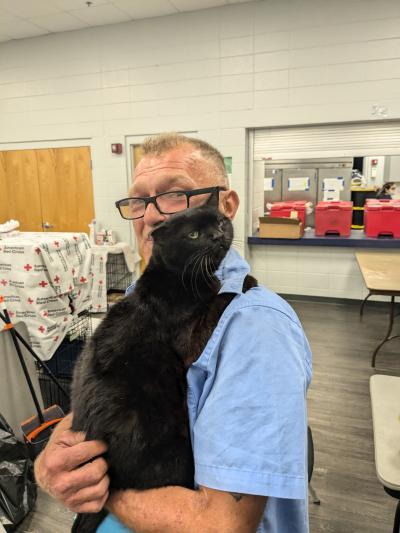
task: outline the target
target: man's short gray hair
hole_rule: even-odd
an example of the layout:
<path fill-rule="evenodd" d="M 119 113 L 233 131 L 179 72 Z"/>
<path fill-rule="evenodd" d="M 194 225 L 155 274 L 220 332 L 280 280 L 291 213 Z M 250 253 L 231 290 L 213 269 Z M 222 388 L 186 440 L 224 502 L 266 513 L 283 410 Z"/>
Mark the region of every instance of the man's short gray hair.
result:
<path fill-rule="evenodd" d="M 170 132 L 147 137 L 142 144 L 143 156 L 154 154 L 155 155 L 161 155 L 177 147 L 188 144 L 199 150 L 202 157 L 215 165 L 216 169 L 216 175 L 215 177 L 221 186 L 228 187 L 228 179 L 223 156 L 219 151 L 210 144 L 205 141 L 183 135 L 178 133 Z"/>

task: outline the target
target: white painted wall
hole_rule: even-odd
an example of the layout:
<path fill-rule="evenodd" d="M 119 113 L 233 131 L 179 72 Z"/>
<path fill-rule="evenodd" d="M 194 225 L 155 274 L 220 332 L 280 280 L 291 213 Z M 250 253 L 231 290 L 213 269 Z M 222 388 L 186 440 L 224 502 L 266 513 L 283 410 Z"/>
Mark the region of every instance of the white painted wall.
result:
<path fill-rule="evenodd" d="M 115 228 L 121 239 L 129 240 L 128 224 L 119 219 L 112 202 L 126 194 L 127 176 L 125 155 L 119 156 L 110 154 L 111 142 L 124 142 L 126 136 L 147 134 L 167 130 L 198 131 L 200 136 L 214 144 L 227 156 L 233 156 L 232 184 L 242 197 L 242 205 L 235 224 L 236 236 L 245 248 L 247 172 L 245 128 L 314 123 L 372 120 L 372 106 L 378 104 L 387 108 L 388 118 L 400 118 L 400 3 L 396 0 L 337 0 L 330 2 L 315 0 L 270 0 L 58 34 L 0 44 L 0 150 L 13 146 L 18 149 L 31 142 L 91 138 L 96 216 L 100 223 Z M 282 271 L 291 272 L 290 259 L 283 248 L 275 249 L 257 247 L 251 250 L 250 259 L 258 268 L 266 253 L 279 254 Z M 305 271 L 295 270 L 298 290 L 306 294 L 318 294 L 320 284 L 306 265 Z M 354 271 L 350 276 L 346 266 L 339 271 L 337 284 L 331 283 L 326 295 L 337 295 L 350 278 L 359 279 Z M 332 277 L 348 251 L 334 250 L 330 269 Z M 283 284 L 271 277 L 267 283 L 277 290 Z M 307 262 L 315 266 L 316 256 Z"/>

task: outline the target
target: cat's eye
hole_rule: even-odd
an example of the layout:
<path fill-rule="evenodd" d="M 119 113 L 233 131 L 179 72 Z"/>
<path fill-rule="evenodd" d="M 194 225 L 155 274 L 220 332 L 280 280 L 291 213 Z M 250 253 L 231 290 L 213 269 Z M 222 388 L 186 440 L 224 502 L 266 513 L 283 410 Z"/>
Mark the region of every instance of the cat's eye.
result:
<path fill-rule="evenodd" d="M 191 239 L 197 239 L 199 236 L 199 232 L 197 231 L 193 231 L 189 233 L 188 236 Z"/>

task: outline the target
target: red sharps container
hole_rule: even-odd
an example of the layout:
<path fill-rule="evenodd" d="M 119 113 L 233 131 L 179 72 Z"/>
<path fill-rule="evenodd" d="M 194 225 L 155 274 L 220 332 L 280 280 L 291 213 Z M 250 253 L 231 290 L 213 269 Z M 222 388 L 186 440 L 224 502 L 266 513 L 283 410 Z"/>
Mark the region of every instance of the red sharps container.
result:
<path fill-rule="evenodd" d="M 336 234 L 343 237 L 348 237 L 351 233 L 352 216 L 353 202 L 347 201 L 332 201 L 328 202 L 319 202 L 316 207 L 315 212 L 315 236 L 323 236 L 331 234 Z"/>
<path fill-rule="evenodd" d="M 394 238 L 400 238 L 400 200 L 368 199 L 365 205 L 365 212 L 364 216 L 365 232 L 368 237 L 390 236 Z"/>
<path fill-rule="evenodd" d="M 273 203 L 270 214 L 274 217 L 291 218 L 291 214 L 293 211 L 297 212 L 297 218 L 300 219 L 303 224 L 303 228 L 305 226 L 306 214 L 306 201 L 286 201 L 282 202 L 277 202 Z"/>

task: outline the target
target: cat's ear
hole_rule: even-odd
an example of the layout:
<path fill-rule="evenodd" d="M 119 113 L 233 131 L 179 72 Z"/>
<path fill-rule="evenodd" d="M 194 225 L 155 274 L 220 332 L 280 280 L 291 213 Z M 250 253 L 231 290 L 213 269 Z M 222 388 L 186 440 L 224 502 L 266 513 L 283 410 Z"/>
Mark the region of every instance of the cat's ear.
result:
<path fill-rule="evenodd" d="M 211 194 L 205 205 L 212 207 L 218 208 L 219 204 L 219 190 L 217 187 Z"/>
<path fill-rule="evenodd" d="M 166 227 L 164 223 L 162 223 L 151 232 L 151 236 L 156 240 L 160 238 L 162 238 L 166 231 Z"/>

